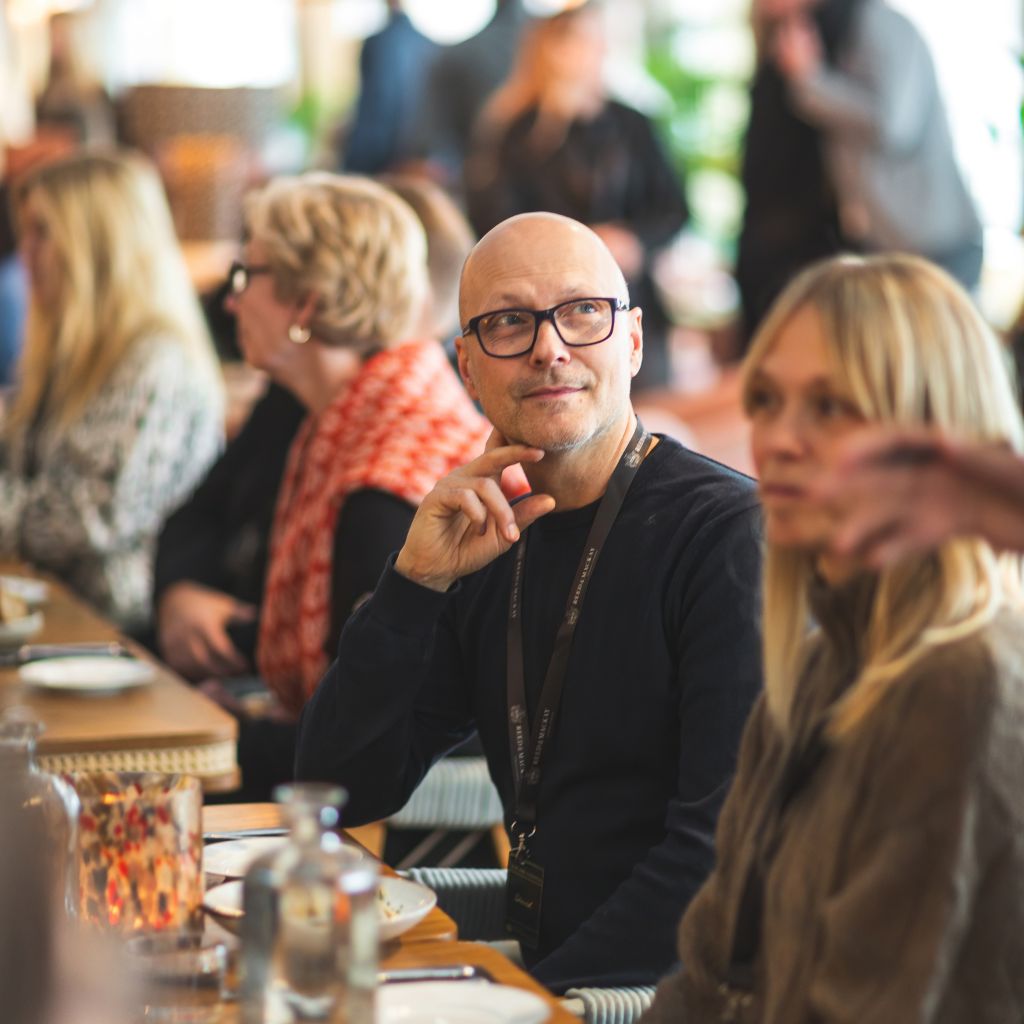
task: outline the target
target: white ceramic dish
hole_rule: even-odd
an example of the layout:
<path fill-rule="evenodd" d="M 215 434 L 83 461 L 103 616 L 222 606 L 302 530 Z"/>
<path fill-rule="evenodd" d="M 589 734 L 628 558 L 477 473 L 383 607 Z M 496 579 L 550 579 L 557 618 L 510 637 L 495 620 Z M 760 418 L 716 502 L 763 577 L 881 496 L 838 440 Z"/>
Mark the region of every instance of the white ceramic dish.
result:
<path fill-rule="evenodd" d="M 427 887 L 405 879 L 387 877 L 380 880 L 380 941 L 388 941 L 399 936 L 421 921 L 436 903 L 436 894 Z M 233 880 L 211 888 L 206 892 L 203 902 L 204 909 L 228 930 L 236 933 L 243 917 L 242 900 L 242 880 Z"/>
<path fill-rule="evenodd" d="M 266 853 L 281 849 L 289 841 L 286 835 L 241 838 L 229 841 L 210 843 L 203 848 L 203 870 L 208 874 L 221 876 L 226 879 L 241 879 L 254 859 Z M 346 844 L 346 849 L 350 849 L 356 856 L 362 857 L 363 853 L 357 846 Z"/>
<path fill-rule="evenodd" d="M 377 1024 L 539 1024 L 550 1017 L 549 1006 L 536 994 L 521 989 L 479 981 L 433 981 L 385 985 L 379 989 L 377 997 Z"/>
<path fill-rule="evenodd" d="M 46 602 L 49 596 L 49 586 L 43 581 L 26 577 L 6 575 L 0 575 L 0 587 L 23 600 L 31 610 L 35 610 Z"/>
<path fill-rule="evenodd" d="M 109 694 L 145 685 L 151 682 L 155 675 L 155 669 L 150 663 L 133 658 L 100 656 L 84 656 L 43 659 L 23 665 L 19 670 L 19 675 L 24 682 L 42 689 L 64 692 L 86 694 Z"/>
<path fill-rule="evenodd" d="M 0 623 L 0 647 L 15 647 L 19 646 L 27 641 L 41 630 L 43 623 L 43 614 L 37 611 L 26 616 L 6 622 Z"/>

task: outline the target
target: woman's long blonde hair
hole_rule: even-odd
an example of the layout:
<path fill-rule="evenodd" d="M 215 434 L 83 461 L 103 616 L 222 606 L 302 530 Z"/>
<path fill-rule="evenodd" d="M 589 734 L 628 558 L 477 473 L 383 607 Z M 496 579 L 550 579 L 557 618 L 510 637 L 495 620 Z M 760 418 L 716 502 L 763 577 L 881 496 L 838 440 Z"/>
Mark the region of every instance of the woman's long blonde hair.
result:
<path fill-rule="evenodd" d="M 22 183 L 15 194 L 15 215 L 21 216 L 29 199 L 42 216 L 55 252 L 59 282 L 55 301 L 30 300 L 17 394 L 4 428 L 16 433 L 40 418 L 60 431 L 70 428 L 136 345 L 157 335 L 178 340 L 199 374 L 216 381 L 219 376 L 209 334 L 176 237 L 163 189 L 155 170 L 140 156 L 123 152 L 81 154 L 40 168 Z"/>
<path fill-rule="evenodd" d="M 812 267 L 792 282 L 775 304 L 755 338 L 744 366 L 744 392 L 750 385 L 752 375 L 794 314 L 809 307 L 818 315 L 826 345 L 865 421 L 906 426 L 930 424 L 963 438 L 1007 443 L 1018 451 L 1024 448 L 1024 429 L 1002 347 L 967 295 L 947 274 L 923 260 L 905 254 L 865 258 L 837 257 Z M 1022 595 L 1021 558 L 997 553 L 980 539 L 957 539 L 879 572 L 864 643 L 861 673 L 835 710 L 831 726 L 833 736 L 844 735 L 865 718 L 889 685 L 929 650 L 968 635 L 989 622 L 1004 604 L 1020 604 Z M 773 718 L 785 730 L 806 647 L 809 616 L 808 591 L 815 570 L 813 553 L 766 545 L 763 597 L 765 695 Z"/>

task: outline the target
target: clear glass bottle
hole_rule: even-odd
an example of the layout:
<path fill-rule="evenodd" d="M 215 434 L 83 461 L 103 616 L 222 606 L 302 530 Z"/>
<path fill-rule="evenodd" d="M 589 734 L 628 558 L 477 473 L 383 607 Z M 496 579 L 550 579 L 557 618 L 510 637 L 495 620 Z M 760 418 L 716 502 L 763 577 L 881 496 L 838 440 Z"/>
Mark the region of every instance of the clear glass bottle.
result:
<path fill-rule="evenodd" d="M 273 795 L 283 806 L 291 835 L 285 847 L 255 861 L 244 878 L 240 994 L 244 1024 L 286 1024 L 309 1020 L 329 1021 L 333 1024 L 373 1024 L 378 950 L 377 863 L 356 849 L 345 845 L 335 830 L 346 795 L 342 788 L 321 784 L 306 783 L 279 787 Z"/>
<path fill-rule="evenodd" d="M 45 727 L 22 708 L 9 708 L 0 719 L 0 783 L 4 788 L 4 805 L 23 818 L 21 823 L 6 822 L 4 827 L 16 827 L 45 837 L 44 848 L 39 852 L 46 860 L 45 868 L 58 912 L 73 918 L 77 911 L 77 875 L 75 858 L 80 802 L 72 786 L 63 779 L 39 770 L 35 760 L 36 744 Z"/>

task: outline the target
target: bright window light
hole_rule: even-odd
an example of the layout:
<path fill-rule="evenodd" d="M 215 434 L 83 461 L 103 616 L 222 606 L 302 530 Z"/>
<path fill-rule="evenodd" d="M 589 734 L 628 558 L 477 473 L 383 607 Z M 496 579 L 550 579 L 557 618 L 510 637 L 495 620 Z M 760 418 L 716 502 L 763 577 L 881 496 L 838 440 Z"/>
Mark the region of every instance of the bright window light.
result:
<path fill-rule="evenodd" d="M 453 44 L 464 40 L 476 34 L 490 21 L 496 11 L 495 0 L 448 0 L 442 4 L 434 0 L 406 0 L 405 9 L 410 19 L 420 31 L 438 43 Z"/>

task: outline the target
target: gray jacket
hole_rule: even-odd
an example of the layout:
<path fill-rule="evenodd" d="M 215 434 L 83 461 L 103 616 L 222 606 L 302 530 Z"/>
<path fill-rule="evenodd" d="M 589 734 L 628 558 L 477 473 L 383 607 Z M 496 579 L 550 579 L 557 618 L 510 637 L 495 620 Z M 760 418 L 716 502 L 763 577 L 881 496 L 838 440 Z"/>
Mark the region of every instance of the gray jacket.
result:
<path fill-rule="evenodd" d="M 982 228 L 974 202 L 968 192 L 956 158 L 943 101 L 928 46 L 912 22 L 880 0 L 863 0 L 836 66 L 823 65 L 818 72 L 790 88 L 798 114 L 824 134 L 829 165 L 837 195 L 844 234 L 870 250 L 906 250 L 945 263 L 955 263 L 960 252 L 981 246 Z"/>

